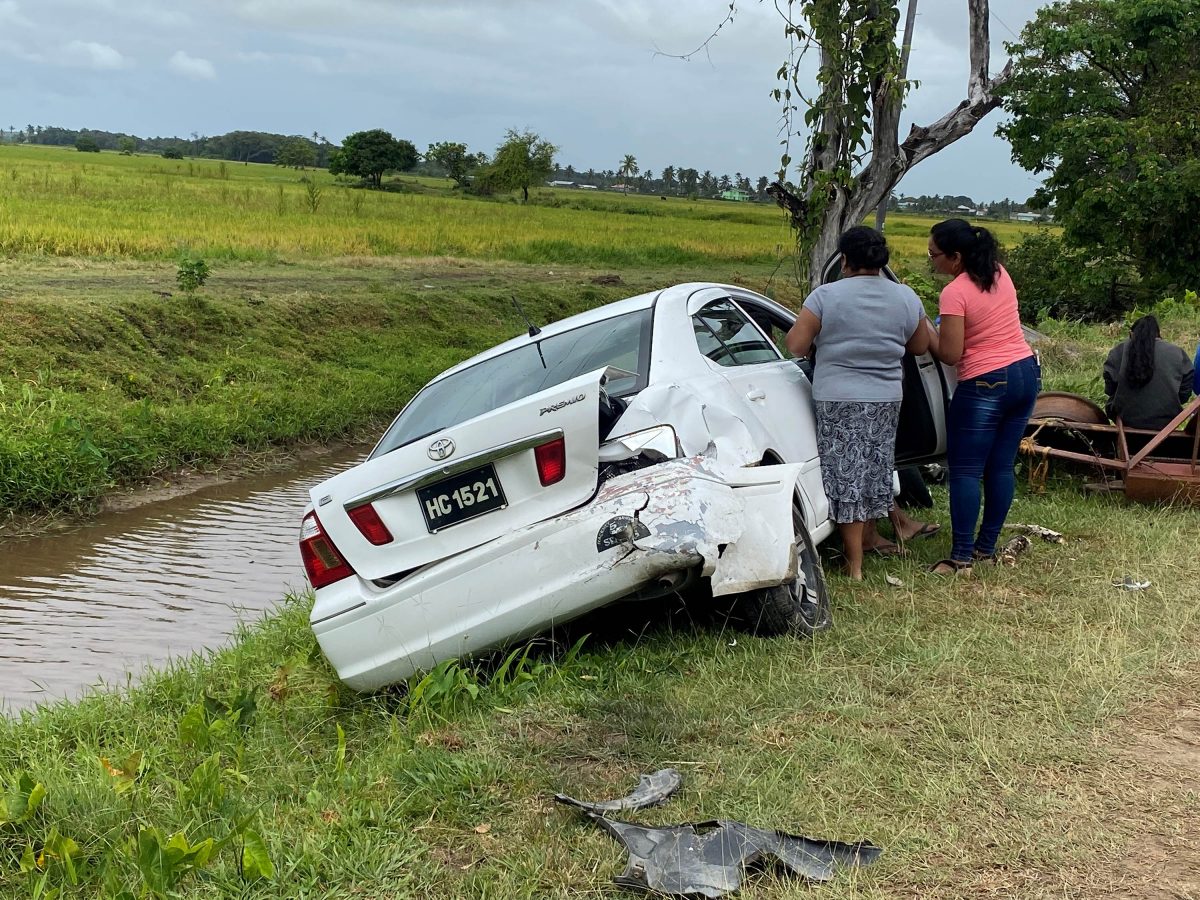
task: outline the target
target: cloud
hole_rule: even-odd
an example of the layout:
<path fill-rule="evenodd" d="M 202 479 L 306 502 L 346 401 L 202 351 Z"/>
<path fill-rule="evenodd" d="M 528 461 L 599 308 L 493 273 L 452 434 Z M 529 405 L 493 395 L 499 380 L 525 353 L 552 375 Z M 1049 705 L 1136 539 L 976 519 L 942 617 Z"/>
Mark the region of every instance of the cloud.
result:
<path fill-rule="evenodd" d="M 21 14 L 19 6 L 14 0 L 0 0 L 0 23 L 25 27 L 29 27 L 33 24 Z"/>
<path fill-rule="evenodd" d="M 82 16 L 97 14 L 110 21 L 115 17 L 134 21 L 140 26 L 149 26 L 163 28 L 185 28 L 193 25 L 193 20 L 187 14 L 175 9 L 165 8 L 161 0 L 82 0 L 37 0 L 43 9 L 55 6 L 75 11 Z"/>
<path fill-rule="evenodd" d="M 131 63 L 118 51 L 109 45 L 93 42 L 73 40 L 64 47 L 63 61 L 69 65 L 103 71 L 117 70 L 128 67 Z"/>
<path fill-rule="evenodd" d="M 261 51 L 252 51 L 238 53 L 238 59 L 248 63 L 281 64 L 285 70 L 293 70 L 298 67 L 317 74 L 326 75 L 332 71 L 329 65 L 322 57 L 306 54 L 278 53 L 269 53 Z"/>
<path fill-rule="evenodd" d="M 26 49 L 15 42 L 7 40 L 0 39 L 0 56 L 3 56 L 28 62 L 40 63 L 44 61 L 44 57 L 40 54 Z"/>
<path fill-rule="evenodd" d="M 201 80 L 210 80 L 215 79 L 216 75 L 215 69 L 211 62 L 205 59 L 191 56 L 180 49 L 174 53 L 168 62 L 168 67 L 176 73 L 191 78 Z"/>

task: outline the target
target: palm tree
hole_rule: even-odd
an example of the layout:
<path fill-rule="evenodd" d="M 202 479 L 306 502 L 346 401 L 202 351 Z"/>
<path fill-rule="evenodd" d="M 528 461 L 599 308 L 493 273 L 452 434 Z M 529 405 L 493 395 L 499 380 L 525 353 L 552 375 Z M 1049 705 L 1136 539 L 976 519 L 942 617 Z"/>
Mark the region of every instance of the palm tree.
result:
<path fill-rule="evenodd" d="M 626 182 L 623 186 L 623 193 L 627 193 L 628 186 L 627 181 L 638 174 L 639 170 L 638 164 L 634 155 L 630 154 L 625 154 L 619 168 L 619 173 L 624 181 Z"/>

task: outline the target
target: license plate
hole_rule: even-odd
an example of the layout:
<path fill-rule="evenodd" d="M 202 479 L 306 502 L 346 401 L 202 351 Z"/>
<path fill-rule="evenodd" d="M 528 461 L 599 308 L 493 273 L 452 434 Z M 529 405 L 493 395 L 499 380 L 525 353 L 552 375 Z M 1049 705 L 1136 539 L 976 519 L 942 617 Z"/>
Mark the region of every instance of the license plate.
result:
<path fill-rule="evenodd" d="M 461 473 L 430 486 L 418 489 L 416 494 L 430 534 L 446 528 L 505 507 L 506 499 L 493 465 L 489 464 Z"/>

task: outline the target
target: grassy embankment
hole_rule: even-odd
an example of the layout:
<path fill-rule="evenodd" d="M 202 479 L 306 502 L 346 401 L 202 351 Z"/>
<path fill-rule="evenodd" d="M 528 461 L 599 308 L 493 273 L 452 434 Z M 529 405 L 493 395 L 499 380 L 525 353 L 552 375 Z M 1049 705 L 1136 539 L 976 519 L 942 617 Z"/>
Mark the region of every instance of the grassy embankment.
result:
<path fill-rule="evenodd" d="M 815 643 L 735 637 L 711 626 L 639 624 L 629 612 L 603 615 L 576 633 L 621 621 L 626 632 L 563 662 L 540 658 L 497 680 L 450 668 L 418 692 L 359 698 L 340 691 L 314 653 L 302 599 L 213 659 L 188 661 L 123 696 L 97 696 L 0 723 L 0 763 L 11 824 L 0 824 L 0 896 L 31 896 L 42 879 L 72 897 L 171 889 L 184 897 L 524 897 L 597 895 L 623 864 L 611 839 L 545 802 L 548 790 L 595 796 L 621 793 L 639 772 L 670 763 L 685 770 L 686 788 L 671 805 L 638 818 L 661 822 L 724 816 L 835 838 L 870 837 L 888 848 L 881 864 L 820 890 L 827 897 L 1095 896 L 1122 874 L 1098 863 L 1139 845 L 1150 819 L 1142 786 L 1115 776 L 1120 713 L 1185 683 L 1197 673 L 1196 511 L 1131 508 L 1060 485 L 1053 494 L 1020 498 L 1012 517 L 1064 530 L 1071 544 L 1035 547 L 1018 570 L 985 571 L 975 583 L 930 579 L 920 568 L 945 551 L 945 537 L 919 545 L 915 559 L 873 565 L 863 586 L 833 579 L 837 626 Z M 322 258 L 293 249 L 219 268 L 199 300 L 155 297 L 150 288 L 171 290 L 173 243 L 138 259 L 11 257 L 5 264 L 2 340 L 18 371 L 3 373 L 2 439 L 8 464 L 23 467 L 42 444 L 51 460 L 73 459 L 83 441 L 68 418 L 89 427 L 87 453 L 105 464 L 91 486 L 139 473 L 118 466 L 150 440 L 164 442 L 175 460 L 211 458 L 223 445 L 328 436 L 390 411 L 426 374 L 520 326 L 505 302 L 515 283 L 532 316 L 545 319 L 669 278 L 721 276 L 764 287 L 780 232 L 760 208 L 629 200 L 679 215 L 531 208 L 410 194 L 366 199 L 371 204 L 458 204 L 483 218 L 508 215 L 514 244 L 486 266 L 446 261 Z M 578 222 L 570 246 L 637 249 L 637 228 L 704 232 L 706 206 L 718 214 L 764 216 L 757 250 L 723 256 L 718 245 L 709 265 L 622 262 L 627 288 L 593 288 L 588 271 L 502 262 L 520 251 L 519 226 L 547 214 Z M 1085 384 L 1118 332 L 1051 324 L 1044 357 L 1050 386 Z M 237 202 L 210 207 L 211 230 L 187 236 L 193 250 L 236 226 Z M 199 855 L 165 873 L 157 848 L 177 831 Z M 0 156 L 0 198 L 51 156 L 14 156 L 18 178 L 5 180 Z M 808 897 L 811 888 L 762 879 L 748 896 Z M 309 214 L 291 210 L 274 223 L 272 241 L 307 227 Z M 1174 311 L 1167 329 L 1179 341 L 1200 326 L 1195 312 Z M 1152 589 L 1130 595 L 1109 586 L 1125 573 L 1151 579 Z M 103 156 L 80 179 L 108 165 L 120 169 L 169 163 Z M 924 223 L 913 223 L 912 248 L 895 241 L 902 255 L 922 254 Z M 162 177 L 220 192 L 197 173 Z M 330 229 L 362 227 L 343 212 L 328 219 Z M 175 215 L 172 204 L 148 203 L 147 218 Z M 33 794 L 37 808 L 22 817 L 22 798 Z M 884 571 L 902 577 L 905 588 L 887 586 Z M 224 842 L 203 859 L 206 838 Z M 260 178 L 294 176 L 259 168 Z M 304 187 L 287 183 L 298 205 Z"/>

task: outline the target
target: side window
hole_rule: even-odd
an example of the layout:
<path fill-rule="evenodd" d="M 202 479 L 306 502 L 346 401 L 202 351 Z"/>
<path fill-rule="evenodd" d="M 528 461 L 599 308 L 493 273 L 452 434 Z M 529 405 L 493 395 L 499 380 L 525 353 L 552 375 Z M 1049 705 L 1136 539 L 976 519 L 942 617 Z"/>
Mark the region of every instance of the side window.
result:
<path fill-rule="evenodd" d="M 778 361 L 780 357 L 772 345 L 734 303 L 727 299 L 707 303 L 693 317 L 693 326 L 699 351 L 713 361 L 723 366 L 738 366 Z"/>
<path fill-rule="evenodd" d="M 789 360 L 796 358 L 787 348 L 786 343 L 786 336 L 793 323 L 779 315 L 776 311 L 767 309 L 744 301 L 740 304 L 762 332 L 766 334 L 780 355 Z"/>

